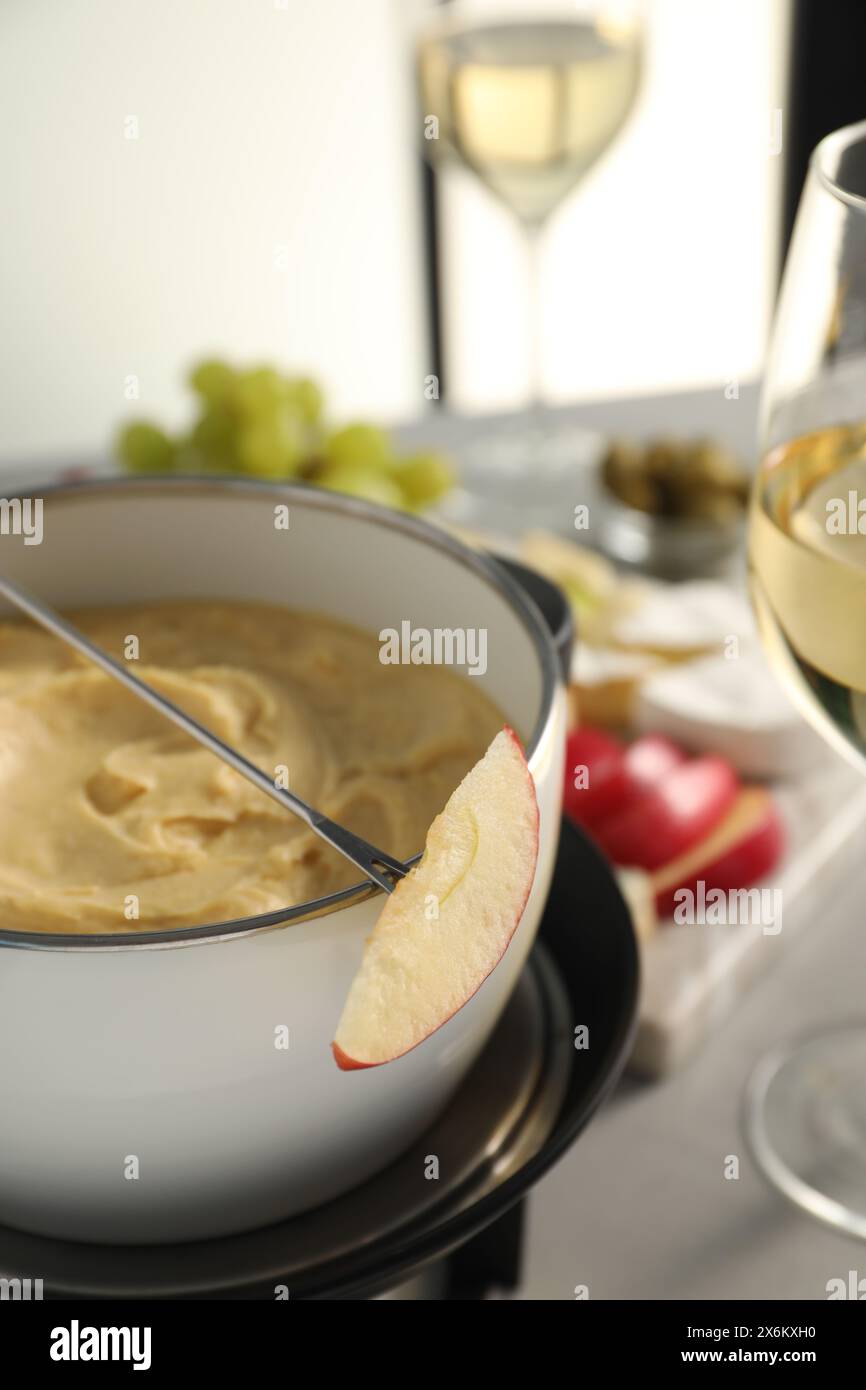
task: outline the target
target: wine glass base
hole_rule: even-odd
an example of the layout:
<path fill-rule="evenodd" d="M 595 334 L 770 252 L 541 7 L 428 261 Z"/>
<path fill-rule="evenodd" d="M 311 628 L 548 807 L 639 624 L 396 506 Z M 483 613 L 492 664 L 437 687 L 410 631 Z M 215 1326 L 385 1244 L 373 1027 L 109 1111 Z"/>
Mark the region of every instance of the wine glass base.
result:
<path fill-rule="evenodd" d="M 745 1095 L 744 1125 L 747 1141 L 755 1161 L 768 1181 L 792 1202 L 822 1222 L 866 1240 L 866 1023 L 843 1026 L 778 1048 L 761 1060 L 750 1078 Z"/>
<path fill-rule="evenodd" d="M 583 504 L 595 510 L 597 494 L 596 469 L 605 443 L 598 433 L 576 425 L 520 419 L 476 433 L 465 440 L 457 451 L 460 461 L 463 488 L 469 500 L 469 521 L 493 531 L 517 535 L 534 526 L 567 535 L 575 533 L 575 508 Z"/>

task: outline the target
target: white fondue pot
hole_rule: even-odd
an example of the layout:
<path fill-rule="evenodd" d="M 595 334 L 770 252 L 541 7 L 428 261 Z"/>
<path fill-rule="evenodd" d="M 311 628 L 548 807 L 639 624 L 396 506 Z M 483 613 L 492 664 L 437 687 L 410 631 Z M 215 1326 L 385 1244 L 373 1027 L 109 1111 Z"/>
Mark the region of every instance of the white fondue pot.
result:
<path fill-rule="evenodd" d="M 184 929 L 85 936 L 24 934 L 0 922 L 0 1223 L 58 1237 L 99 1242 L 167 1242 L 222 1235 L 263 1225 L 325 1201 L 381 1169 L 434 1120 L 489 1037 L 530 951 L 549 886 L 559 831 L 566 714 L 562 680 L 551 638 L 536 608 L 498 566 L 419 520 L 316 489 L 229 480 L 153 479 L 109 480 L 45 489 L 41 545 L 6 536 L 1 543 L 3 572 L 58 608 L 178 597 L 256 600 L 327 614 L 378 633 L 409 620 L 414 628 L 487 630 L 486 672 L 474 677 L 524 739 L 540 806 L 540 847 L 535 881 L 519 927 L 504 957 L 468 1004 L 417 1049 L 384 1067 L 341 1073 L 329 1046 L 345 996 L 382 902 L 362 886 L 268 916 Z M 289 1048 L 274 1046 L 279 1025 L 288 1028 Z M 52 769 L 42 773 L 50 799 Z"/>

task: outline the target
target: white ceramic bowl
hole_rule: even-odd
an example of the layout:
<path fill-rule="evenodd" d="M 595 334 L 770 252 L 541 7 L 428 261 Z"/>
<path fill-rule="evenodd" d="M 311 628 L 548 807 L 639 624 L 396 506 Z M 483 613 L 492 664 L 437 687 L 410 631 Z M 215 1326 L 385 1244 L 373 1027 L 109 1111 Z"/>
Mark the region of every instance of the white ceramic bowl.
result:
<path fill-rule="evenodd" d="M 428 525 L 343 497 L 312 490 L 229 480 L 114 480 L 45 490 L 43 544 L 3 537 L 3 570 L 59 607 L 183 596 L 264 600 L 330 614 L 376 632 L 409 618 L 415 627 L 488 629 L 488 669 L 478 680 L 525 739 L 538 792 L 541 833 L 537 874 L 521 924 L 505 956 L 470 1003 L 415 1051 L 382 1068 L 343 1074 L 334 1063 L 329 1048 L 343 1000 L 382 902 L 358 888 L 302 908 L 260 918 L 140 936 L 26 936 L 0 922 L 0 1223 L 71 1239 L 112 1242 L 177 1241 L 237 1232 L 288 1216 L 349 1189 L 389 1162 L 431 1123 L 478 1053 L 499 1017 L 533 942 L 551 876 L 559 823 L 566 706 L 553 647 L 537 611 L 495 567 Z M 274 507 L 289 505 L 289 530 L 275 529 Z M 275 1048 L 275 1027 L 289 1027 L 289 1050 Z M 46 797 L 51 795 L 51 768 L 44 769 Z M 125 1176 L 135 1155 L 139 1178 Z"/>

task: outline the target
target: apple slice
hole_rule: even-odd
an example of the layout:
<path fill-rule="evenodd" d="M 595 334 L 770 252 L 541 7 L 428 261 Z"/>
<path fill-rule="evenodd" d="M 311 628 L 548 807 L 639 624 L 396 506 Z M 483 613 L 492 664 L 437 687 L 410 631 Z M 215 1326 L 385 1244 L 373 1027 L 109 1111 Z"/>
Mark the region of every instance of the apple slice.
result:
<path fill-rule="evenodd" d="M 389 896 L 366 946 L 360 968 L 351 985 L 332 1047 L 338 1067 L 347 1070 L 376 1066 L 404 1055 L 439 1028 L 471 998 L 502 957 L 520 921 L 533 882 L 538 853 L 538 809 L 534 783 L 517 735 L 508 727 L 496 736 L 482 759 L 467 774 L 429 830 L 423 859 Z"/>
<path fill-rule="evenodd" d="M 719 889 L 726 891 L 747 888 L 772 872 L 784 849 L 784 835 L 781 821 L 769 792 L 765 788 L 751 787 L 741 791 L 727 815 L 709 835 L 678 858 L 661 866 L 650 878 L 659 916 L 672 916 L 676 905 L 675 893 L 685 887 L 696 893 L 698 881 L 703 881 L 706 890 Z"/>
<path fill-rule="evenodd" d="M 737 777 L 730 765 L 719 757 L 707 755 L 683 763 L 664 774 L 653 789 L 649 790 L 619 813 L 592 827 L 592 834 L 614 864 L 640 867 L 651 871 L 672 860 L 708 835 L 730 810 L 739 789 Z"/>
<path fill-rule="evenodd" d="M 669 772 L 687 760 L 685 751 L 666 736 L 658 734 L 645 734 L 636 739 L 626 749 L 625 760 L 630 782 L 635 791 L 650 790 Z"/>
<path fill-rule="evenodd" d="M 646 734 L 626 746 L 604 730 L 590 726 L 581 726 L 570 732 L 567 744 L 564 808 L 572 820 L 591 829 L 613 815 L 618 815 L 654 788 L 663 777 L 686 759 L 686 753 L 669 739 L 660 735 Z M 578 775 L 584 768 L 587 776 L 575 785 Z"/>
<path fill-rule="evenodd" d="M 622 743 L 604 730 L 590 726 L 579 726 L 570 733 L 567 740 L 564 797 L 564 808 L 573 821 L 587 826 L 620 808 L 628 793 L 628 779 L 625 762 L 625 750 Z"/>

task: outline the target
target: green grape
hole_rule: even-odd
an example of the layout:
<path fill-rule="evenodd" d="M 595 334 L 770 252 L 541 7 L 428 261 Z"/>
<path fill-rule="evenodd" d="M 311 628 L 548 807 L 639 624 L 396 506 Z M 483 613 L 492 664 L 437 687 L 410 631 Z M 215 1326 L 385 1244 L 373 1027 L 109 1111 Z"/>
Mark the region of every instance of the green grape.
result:
<path fill-rule="evenodd" d="M 284 472 L 293 475 L 298 473 L 308 457 L 307 429 L 290 406 L 284 406 L 276 412 L 275 423 L 284 457 Z"/>
<path fill-rule="evenodd" d="M 238 433 L 236 459 L 239 470 L 258 477 L 275 478 L 289 476 L 297 472 L 305 457 L 301 426 L 296 417 L 286 410 L 269 415 L 265 414 L 241 427 Z"/>
<path fill-rule="evenodd" d="M 429 452 L 410 456 L 399 462 L 392 472 L 392 476 L 401 489 L 410 508 L 422 508 L 433 503 L 449 492 L 455 483 L 455 472 L 450 462 L 441 455 Z"/>
<path fill-rule="evenodd" d="M 308 378 L 297 378 L 286 381 L 289 401 L 306 425 L 316 425 L 320 421 L 324 404 L 322 392 L 316 383 Z"/>
<path fill-rule="evenodd" d="M 235 371 L 227 364 L 217 359 L 209 359 L 197 364 L 189 374 L 189 382 L 194 391 L 208 404 L 216 406 L 224 401 L 229 394 L 235 378 Z"/>
<path fill-rule="evenodd" d="M 387 432 L 368 423 L 353 423 L 324 438 L 322 419 L 324 406 L 322 391 L 310 377 L 286 377 L 266 364 L 238 371 L 215 357 L 197 363 L 189 374 L 189 383 L 201 402 L 198 417 L 188 434 L 175 441 L 159 428 L 141 421 L 128 425 L 119 436 L 118 449 L 128 470 L 142 472 L 237 472 L 264 478 L 299 476 L 322 485 L 394 507 L 421 506 L 441 495 L 452 483 L 452 473 L 444 461 L 428 454 L 401 464 L 395 459 Z"/>
<path fill-rule="evenodd" d="M 259 477 L 277 477 L 283 473 L 283 457 L 278 436 L 270 424 L 259 422 L 245 426 L 238 434 L 236 462 L 240 471 Z"/>
<path fill-rule="evenodd" d="M 199 467 L 206 471 L 232 471 L 235 463 L 235 421 L 232 412 L 223 402 L 204 410 L 191 432 L 189 443 Z"/>
<path fill-rule="evenodd" d="M 177 446 L 161 429 L 147 422 L 138 421 L 127 424 L 120 432 L 117 442 L 117 451 L 126 468 L 131 472 L 146 473 L 170 473 L 176 466 Z"/>
<path fill-rule="evenodd" d="M 355 496 L 396 509 L 404 509 L 403 495 L 399 487 L 384 473 L 375 469 L 350 464 L 328 467 L 317 480 L 319 485 L 327 489 Z"/>
<path fill-rule="evenodd" d="M 232 401 L 237 410 L 248 420 L 252 422 L 262 415 L 266 415 L 289 404 L 289 390 L 286 382 L 273 368 L 262 366 L 238 373 L 232 389 Z"/>
<path fill-rule="evenodd" d="M 219 471 L 215 464 L 204 460 L 199 452 L 188 438 L 179 442 L 173 471 L 180 474 L 199 474 L 203 472 L 214 472 Z"/>
<path fill-rule="evenodd" d="M 344 427 L 331 435 L 326 442 L 324 451 L 327 466 L 337 468 L 358 467 L 371 472 L 387 469 L 393 458 L 390 441 L 386 432 L 372 425 L 356 423 Z"/>

